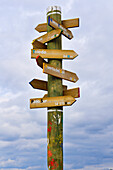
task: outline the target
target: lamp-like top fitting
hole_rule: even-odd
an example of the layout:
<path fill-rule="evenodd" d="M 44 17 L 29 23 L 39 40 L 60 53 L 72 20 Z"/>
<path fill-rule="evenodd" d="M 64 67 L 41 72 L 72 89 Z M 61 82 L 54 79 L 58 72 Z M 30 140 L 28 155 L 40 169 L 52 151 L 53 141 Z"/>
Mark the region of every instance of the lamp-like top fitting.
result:
<path fill-rule="evenodd" d="M 48 16 L 51 12 L 51 14 L 57 13 L 61 14 L 61 7 L 59 6 L 49 6 L 47 9 L 47 14 Z"/>

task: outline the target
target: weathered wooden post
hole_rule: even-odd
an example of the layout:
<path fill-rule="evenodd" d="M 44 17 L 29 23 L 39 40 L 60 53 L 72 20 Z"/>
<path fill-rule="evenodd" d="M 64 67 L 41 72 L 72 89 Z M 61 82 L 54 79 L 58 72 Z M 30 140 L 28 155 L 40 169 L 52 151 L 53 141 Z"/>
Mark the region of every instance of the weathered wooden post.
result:
<path fill-rule="evenodd" d="M 47 32 L 47 33 L 33 40 L 32 45 L 33 45 L 33 49 L 31 49 L 31 58 L 35 58 L 38 66 L 42 68 L 44 73 L 48 74 L 48 82 L 41 80 L 37 79 L 33 79 L 30 83 L 30 84 L 33 88 L 47 91 L 49 93 L 45 94 L 42 98 L 36 98 L 30 99 L 30 107 L 31 109 L 36 108 L 42 108 L 46 107 L 47 109 L 47 156 L 48 170 L 52 170 L 54 169 L 59 170 L 63 170 L 63 106 L 70 106 L 76 101 L 75 97 L 76 98 L 80 97 L 80 93 L 79 88 L 67 89 L 67 86 L 63 85 L 62 84 L 62 79 L 64 79 L 75 83 L 78 79 L 77 75 L 75 73 L 62 69 L 62 59 L 69 59 L 67 60 L 74 59 L 78 55 L 75 51 L 71 50 L 62 50 L 62 44 L 61 33 L 69 39 L 70 39 L 74 38 L 71 32 L 68 28 L 78 27 L 79 25 L 79 18 L 65 20 L 61 20 L 61 8 L 57 6 L 52 6 L 47 8 L 47 23 L 43 23 L 38 25 L 35 29 L 39 32 Z M 45 58 L 49 60 L 47 62 Z"/>
<path fill-rule="evenodd" d="M 48 124 L 47 133 L 48 147 L 47 145 L 48 153 L 47 157 L 48 161 L 48 169 L 52 170 L 52 168 L 56 169 L 57 170 L 62 170 L 63 168 L 63 107 L 61 106 L 59 107 L 49 107 L 48 110 Z M 63 92 L 62 79 L 49 75 L 48 76 L 48 97 L 63 96 Z M 61 11 L 60 7 L 56 6 L 52 6 L 47 8 L 47 32 L 50 32 L 53 28 L 49 26 L 50 18 L 51 17 L 57 21 L 61 24 Z M 53 40 L 47 44 L 47 49 L 62 49 L 62 47 L 61 34 L 59 37 Z M 62 59 L 48 59 L 49 64 L 58 68 L 62 68 Z"/>

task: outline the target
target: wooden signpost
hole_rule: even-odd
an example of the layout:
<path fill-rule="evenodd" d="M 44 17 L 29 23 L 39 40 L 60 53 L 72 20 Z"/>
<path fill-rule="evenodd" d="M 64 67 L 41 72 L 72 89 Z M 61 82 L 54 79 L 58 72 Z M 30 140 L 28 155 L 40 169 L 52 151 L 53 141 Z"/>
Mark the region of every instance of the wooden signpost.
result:
<path fill-rule="evenodd" d="M 76 81 L 77 83 L 78 78 L 76 74 L 66 70 L 60 69 L 56 67 L 52 66 L 49 64 L 47 64 L 43 63 L 43 73 L 49 74 L 56 77 L 61 78 L 65 80 L 67 80 L 75 83 Z"/>
<path fill-rule="evenodd" d="M 38 42 L 44 43 L 48 42 L 60 36 L 60 35 L 62 31 L 62 30 L 58 28 L 59 29 L 56 29 L 50 32 L 45 34 L 38 38 L 34 39 L 32 43 L 36 42 L 34 41 L 40 41 Z"/>
<path fill-rule="evenodd" d="M 76 18 L 74 19 L 62 20 L 61 23 L 65 28 L 70 28 L 79 27 L 79 18 Z M 43 23 L 36 26 L 38 27 L 34 28 L 39 32 L 47 32 L 47 23 Z"/>
<path fill-rule="evenodd" d="M 69 39 L 73 38 L 72 32 L 67 28 L 79 27 L 79 18 L 70 19 L 66 20 L 61 20 L 61 8 L 57 6 L 52 6 L 47 9 L 47 23 L 43 23 L 38 25 L 35 29 L 39 32 L 48 32 L 32 41 L 33 48 L 31 51 L 31 58 L 35 58 L 38 66 L 43 68 L 43 73 L 48 74 L 48 81 L 41 80 L 37 79 L 33 79 L 29 84 L 35 89 L 47 91 L 47 94 L 40 98 L 34 98 L 30 99 L 30 109 L 41 108 L 47 108 L 47 142 L 48 140 L 47 147 L 47 162 L 48 170 L 56 169 L 57 170 L 63 170 L 63 106 L 71 106 L 76 100 L 75 98 L 80 98 L 80 89 L 79 87 L 71 89 L 67 89 L 68 86 L 62 85 L 62 79 L 70 81 L 74 83 L 78 81 L 78 76 L 74 73 L 67 70 L 62 69 L 62 59 L 73 59 L 79 55 L 73 50 L 62 50 L 62 44 L 61 33 Z M 47 61 L 44 59 L 46 57 Z"/>
<path fill-rule="evenodd" d="M 59 28 L 62 30 L 63 30 L 62 33 L 63 35 L 70 39 L 74 38 L 73 37 L 72 32 L 64 27 L 64 26 L 56 21 L 56 20 L 49 16 L 48 19 L 48 25 L 56 29 Z"/>
<path fill-rule="evenodd" d="M 58 59 L 73 59 L 79 55 L 74 51 L 72 50 L 59 50 L 55 49 L 57 50 L 53 49 L 55 50 L 51 49 L 31 49 L 31 58 L 36 58 L 37 56 L 38 55 L 42 57 L 43 58 L 48 58 L 53 59 L 51 58 Z"/>
<path fill-rule="evenodd" d="M 36 108 L 52 107 L 63 106 L 70 106 L 71 105 L 76 101 L 74 97 L 70 96 L 60 96 L 56 97 L 52 97 L 38 98 L 30 99 L 30 107 L 31 109 Z"/>

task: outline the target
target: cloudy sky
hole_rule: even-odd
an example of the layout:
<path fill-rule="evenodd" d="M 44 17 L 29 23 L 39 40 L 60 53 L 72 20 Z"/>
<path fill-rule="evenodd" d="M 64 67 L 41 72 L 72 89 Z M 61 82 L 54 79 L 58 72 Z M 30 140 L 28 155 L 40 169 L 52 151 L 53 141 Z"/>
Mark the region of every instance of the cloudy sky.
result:
<path fill-rule="evenodd" d="M 73 106 L 69 107 L 64 107 L 64 170 L 108 170 L 113 167 L 113 73 L 113 6 L 113 1 L 111 0 L 106 1 L 102 0 L 36 0 L 0 0 L 0 61 L 1 59 L 0 66 L 0 170 L 43 170 L 47 169 L 47 150 L 46 152 L 47 144 L 46 136 L 47 126 L 47 109 L 39 109 L 29 110 L 29 99 L 33 97 L 41 97 L 46 93 L 42 91 L 33 89 L 28 82 L 35 78 L 47 80 L 47 75 L 42 72 L 41 68 L 37 67 L 35 60 L 31 59 L 30 53 L 32 48 L 31 43 L 33 39 L 38 37 L 41 35 L 34 28 L 40 23 L 46 22 L 46 10 L 48 6 L 56 5 L 61 6 L 62 12 L 62 19 L 80 18 L 80 27 L 71 29 L 74 37 L 71 41 L 62 36 L 63 49 L 75 50 L 79 55 L 78 57 L 71 61 L 63 61 L 63 68 L 76 73 L 80 80 L 75 84 L 64 80 L 64 84 L 69 86 L 67 88 L 81 87 L 81 96 Z"/>

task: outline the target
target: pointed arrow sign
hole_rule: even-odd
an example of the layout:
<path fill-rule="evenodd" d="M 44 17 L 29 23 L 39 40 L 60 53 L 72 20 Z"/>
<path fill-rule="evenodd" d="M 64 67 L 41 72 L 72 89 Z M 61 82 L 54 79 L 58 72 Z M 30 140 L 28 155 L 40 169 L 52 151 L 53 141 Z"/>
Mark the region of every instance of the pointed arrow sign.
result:
<path fill-rule="evenodd" d="M 62 22 L 61 22 L 64 27 L 67 28 L 79 27 L 79 18 L 73 18 L 75 19 L 62 20 Z M 39 32 L 47 32 L 47 23 L 41 23 L 43 24 L 38 24 L 36 28 L 34 29 L 37 30 Z"/>
<path fill-rule="evenodd" d="M 62 59 L 73 59 L 79 55 L 74 51 L 72 50 L 59 50 L 55 49 L 57 50 L 49 49 L 31 49 L 31 58 L 36 58 L 37 56 L 38 55 L 39 55 L 43 58 L 47 58 Z"/>
<path fill-rule="evenodd" d="M 48 19 L 48 25 L 56 29 L 59 28 L 63 30 L 62 33 L 62 34 L 68 38 L 68 39 L 72 39 L 73 37 L 72 32 L 64 27 L 64 26 L 56 21 L 56 20 L 49 16 Z"/>
<path fill-rule="evenodd" d="M 77 75 L 75 73 L 67 71 L 67 70 L 60 69 L 52 66 L 49 64 L 47 64 L 43 63 L 43 73 L 49 74 L 53 76 L 67 80 L 75 83 L 78 79 Z"/>
<path fill-rule="evenodd" d="M 76 18 L 72 19 L 64 20 L 63 19 L 62 24 L 65 28 L 70 28 L 79 27 L 79 18 Z"/>
<path fill-rule="evenodd" d="M 65 90 L 63 92 L 64 97 L 65 96 L 69 95 L 75 98 L 79 98 L 80 96 L 80 88 L 78 88 L 80 87 L 76 88 Z"/>
<path fill-rule="evenodd" d="M 35 29 L 36 30 L 39 32 L 47 32 L 47 23 L 41 23 L 43 24 L 38 24 Z"/>
<path fill-rule="evenodd" d="M 38 89 L 47 91 L 48 87 L 47 89 L 47 81 L 40 80 L 36 79 L 34 79 L 30 82 L 29 83 L 34 89 Z"/>
<path fill-rule="evenodd" d="M 44 44 L 45 43 L 54 39 L 58 37 L 59 37 L 60 33 L 61 35 L 62 30 L 60 29 L 56 29 L 51 31 L 50 32 L 45 34 L 40 37 L 33 40 L 32 44 L 36 41 L 38 41 Z"/>
<path fill-rule="evenodd" d="M 36 48 L 41 49 L 47 49 L 47 45 L 44 44 L 38 41 L 34 41 L 32 44 L 34 49 L 38 49 Z"/>
<path fill-rule="evenodd" d="M 34 79 L 30 82 L 29 83 L 34 89 L 38 89 L 47 91 L 48 89 L 48 82 L 46 81 L 41 80 L 37 79 Z M 67 86 L 63 85 L 63 90 L 66 90 L 67 88 Z"/>
<path fill-rule="evenodd" d="M 37 65 L 42 68 L 43 68 L 43 63 L 47 63 L 42 57 L 38 56 L 36 58 Z"/>
<path fill-rule="evenodd" d="M 53 97 L 39 98 L 30 99 L 30 107 L 31 109 L 36 108 L 52 107 L 65 106 L 69 106 L 73 104 L 76 100 L 71 96 L 59 96 L 57 97 Z"/>

